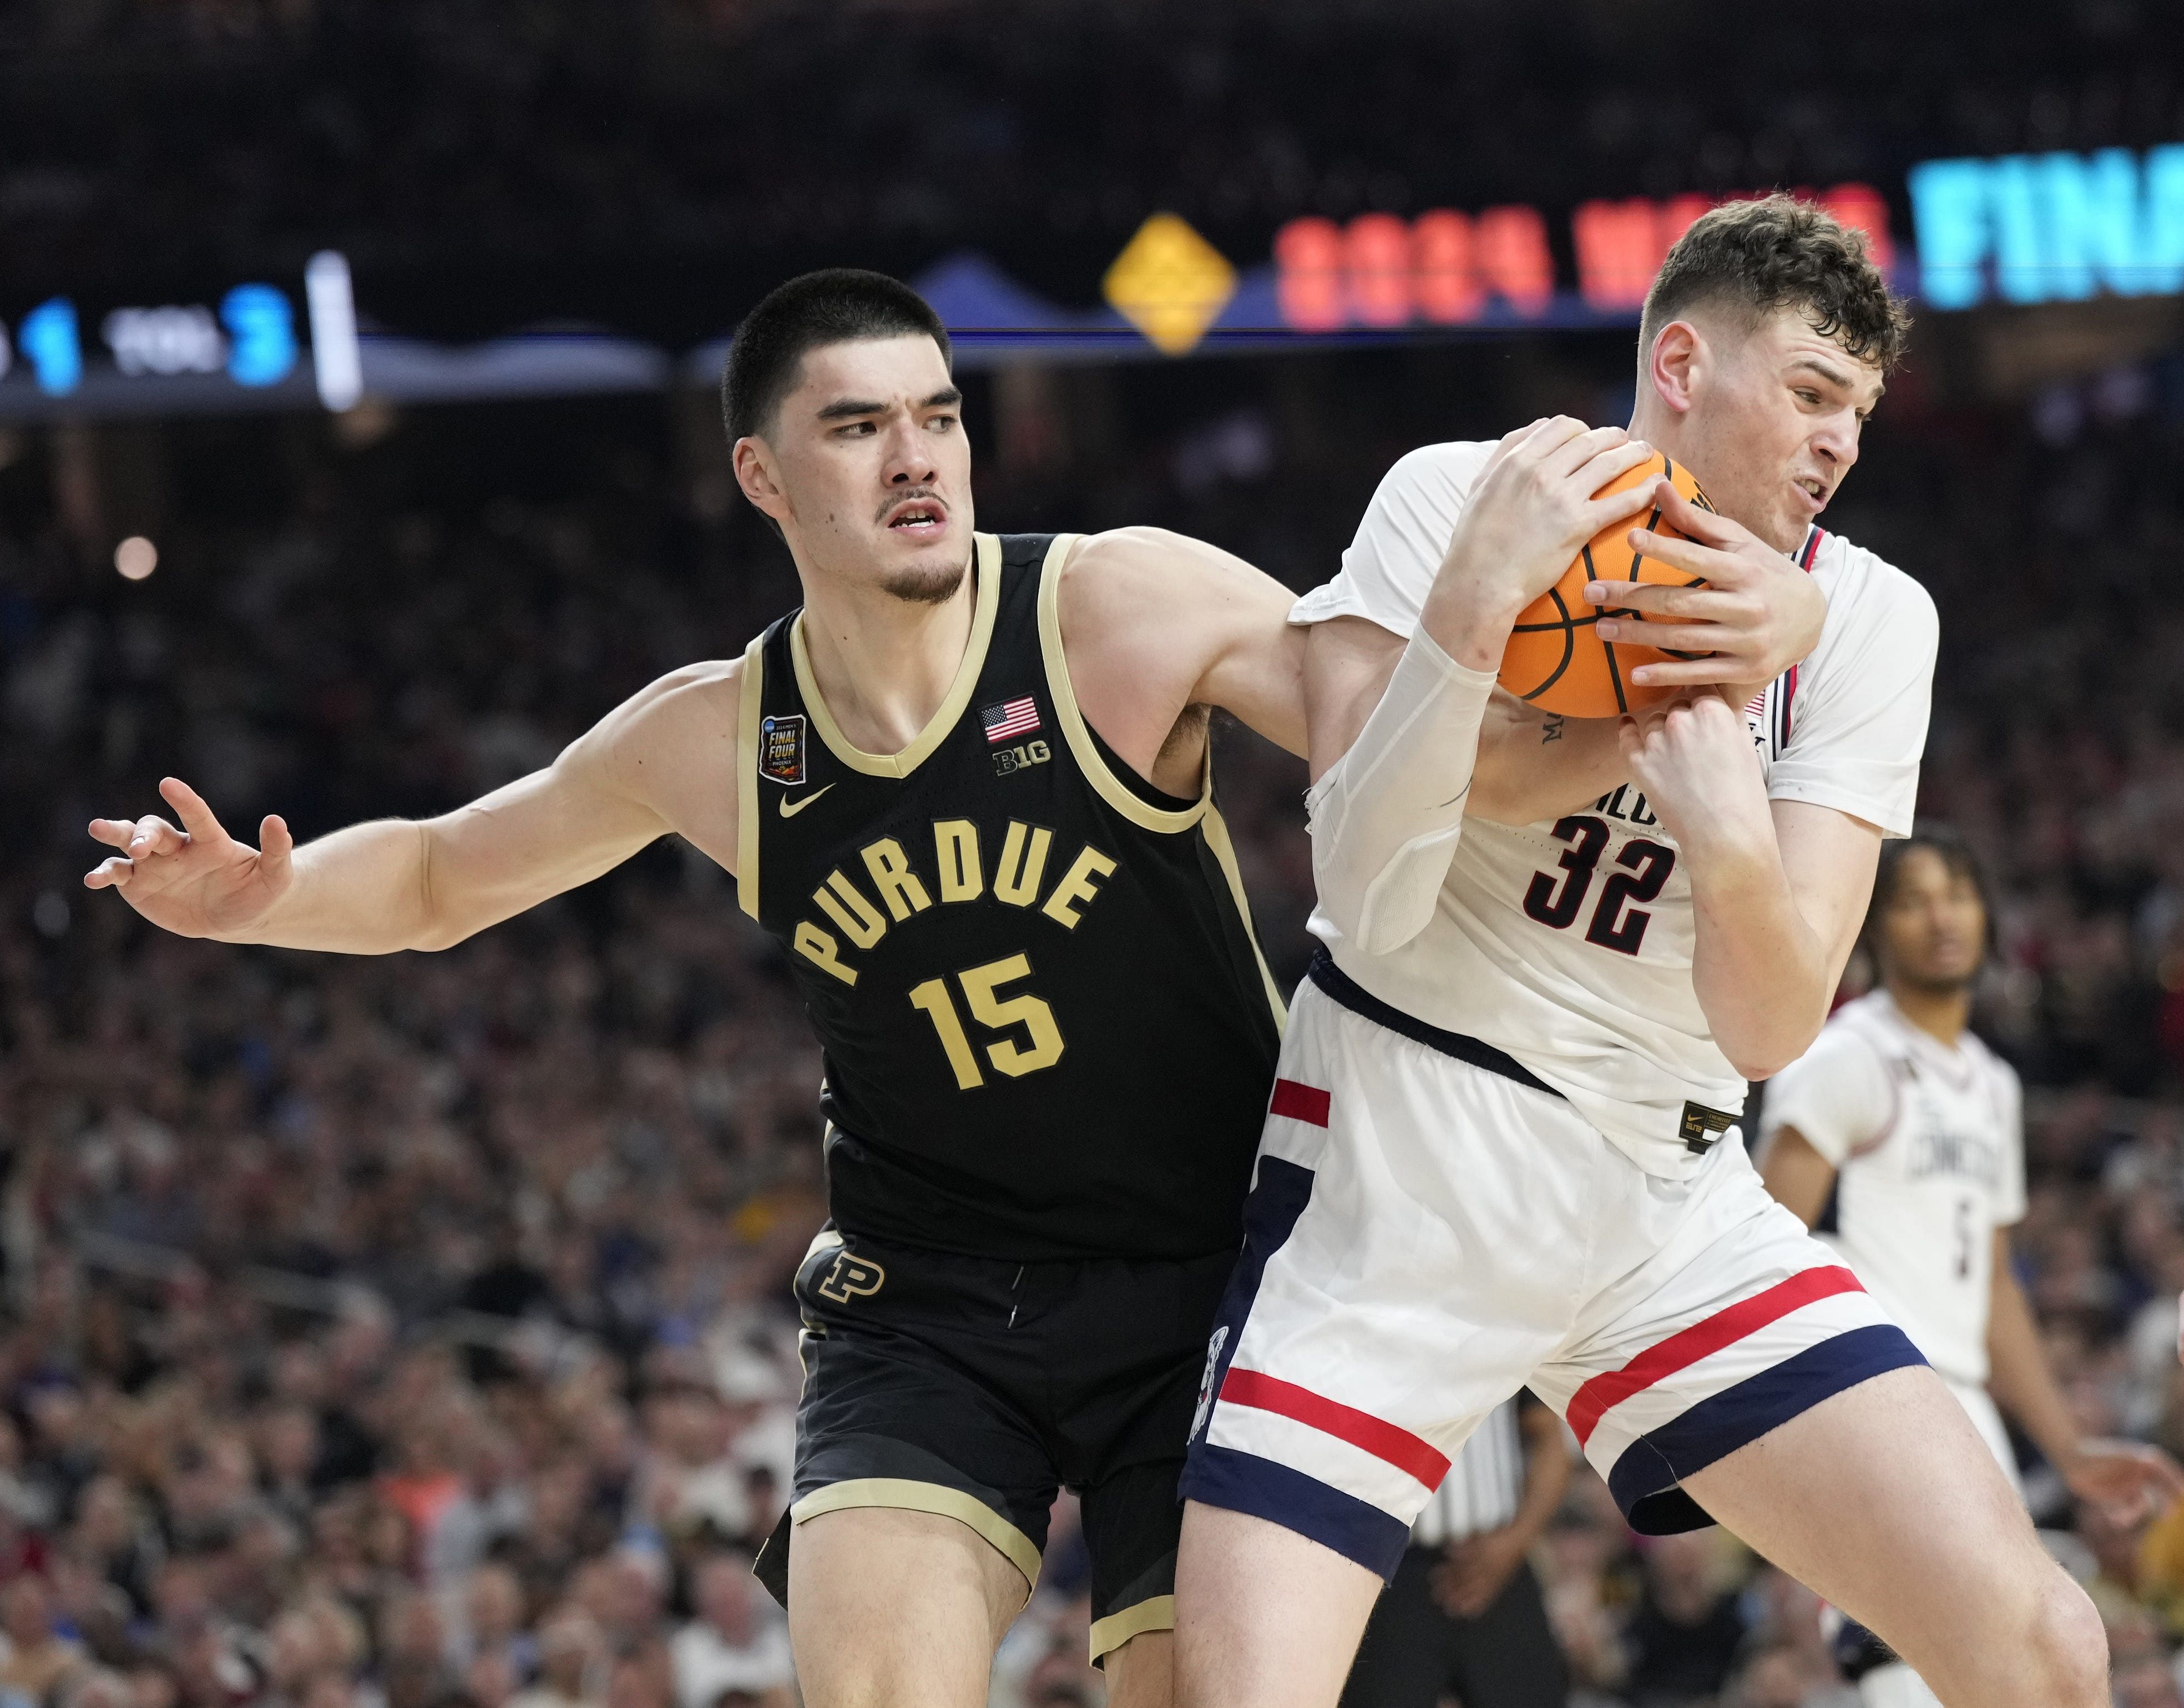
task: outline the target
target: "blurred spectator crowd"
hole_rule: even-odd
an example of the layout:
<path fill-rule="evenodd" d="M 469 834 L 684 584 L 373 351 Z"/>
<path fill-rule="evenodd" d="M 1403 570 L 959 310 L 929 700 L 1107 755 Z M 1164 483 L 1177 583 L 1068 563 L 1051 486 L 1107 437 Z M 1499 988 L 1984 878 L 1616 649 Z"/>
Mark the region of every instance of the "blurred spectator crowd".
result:
<path fill-rule="evenodd" d="M 163 450 L 176 501 L 151 580 L 125 584 L 80 537 L 84 481 L 121 482 L 125 457 L 16 440 L 0 473 L 0 1708 L 772 1708 L 794 1701 L 783 1621 L 747 1574 L 786 1497 L 798 1367 L 787 1281 L 822 1215 L 813 1046 L 777 962 L 702 859 L 663 845 L 610 878 L 441 955 L 343 960 L 176 941 L 78 887 L 90 816 L 152 811 L 160 774 L 187 775 L 242 837 L 276 807 L 305 835 L 369 815 L 437 812 L 537 765 L 621 696 L 675 663 L 727 652 L 795 597 L 780 549 L 746 518 L 710 502 L 671 439 L 627 415 L 570 416 L 546 476 L 448 475 L 469 444 L 551 435 L 517 410 L 388 423 L 377 444 L 337 451 L 317 428 L 190 429 Z M 2130 407 L 1919 417 L 1879 427 L 1832 522 L 1926 580 L 1942 606 L 1946 651 L 1925 803 L 1970 833 L 1999 885 L 1995 963 L 1981 1019 L 2031 1082 L 2032 1197 L 2018 1253 L 2068 1392 L 2086 1429 L 2184 1445 L 2175 1303 L 2184 1267 L 2184 632 L 2158 590 L 2184 543 L 2184 414 L 2155 373 Z M 1585 1704 L 1814 1708 L 1844 1700 L 1812 1597 L 1713 1532 L 1641 1543 L 1583 1472 L 1539 1560 Z M 1117 505 L 1243 549 L 1296 586 L 1321 578 L 1386 461 L 1450 425 L 1385 421 L 1333 461 L 1301 447 L 1276 399 L 1219 418 L 1264 445 L 1209 472 L 1190 433 L 1129 464 L 1013 475 L 1006 444 L 981 478 L 983 522 L 1100 525 Z M 2036 1515 L 2108 1613 L 2128 1708 L 2177 1705 L 2175 1648 L 2184 1632 L 2184 1515 L 2120 1529 L 2031 1465 Z M 1285 979 L 1301 970 L 1309 876 L 1295 762 L 1225 731 L 1222 782 L 1263 933 Z M 1066 1497 L 1039 1595 L 1001 1652 L 995 1702 L 1052 1708 L 1100 1700 L 1084 1655 L 1085 1557 Z M 282 472 L 273 494 L 237 497 L 205 471 L 237 460 Z"/>
<path fill-rule="evenodd" d="M 25 0 L 0 12 L 0 295 L 11 314 L 54 291 L 162 289 L 215 292 L 247 278 L 291 279 L 320 246 L 350 255 L 367 310 L 414 334 L 484 333 L 576 313 L 669 342 L 716 336 L 776 277 L 844 252 L 911 275 L 958 247 L 982 248 L 1056 299 L 1088 304 L 1108 262 L 1150 210 L 1180 213 L 1238 261 L 1256 262 L 1288 219 L 1532 202 L 1558 218 L 1584 199 L 1867 181 L 1895 195 L 1904 167 L 1925 157 L 2156 144 L 2184 136 L 2184 42 L 2161 0 L 2000 0 L 1909 7 L 1856 0 L 1830 14 L 1844 75 L 1816 77 L 1809 33 L 1726 0 L 1651 8 L 1458 0 L 1204 0 L 1187 8 L 1092 0 Z"/>

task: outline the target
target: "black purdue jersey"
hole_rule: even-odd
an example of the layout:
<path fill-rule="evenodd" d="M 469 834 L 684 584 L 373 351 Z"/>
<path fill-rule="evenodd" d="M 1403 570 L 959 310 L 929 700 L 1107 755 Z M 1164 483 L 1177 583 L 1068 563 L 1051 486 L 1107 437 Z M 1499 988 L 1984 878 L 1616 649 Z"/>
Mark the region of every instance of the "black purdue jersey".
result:
<path fill-rule="evenodd" d="M 971 642 L 948 695 L 923 733 L 899 756 L 863 754 L 840 733 L 816 689 L 797 613 L 775 622 L 746 652 L 740 704 L 738 895 L 741 906 L 782 944 L 825 1052 L 826 1152 L 831 1214 L 846 1231 L 955 1253 L 1027 1260 L 1111 1256 L 1182 1259 L 1233 1248 L 1276 1061 L 1283 1008 L 1257 949 L 1228 836 L 1207 779 L 1194 801 L 1156 791 L 1109 751 L 1079 714 L 1062 656 L 1057 602 L 1060 568 L 1075 537 L 977 535 Z"/>

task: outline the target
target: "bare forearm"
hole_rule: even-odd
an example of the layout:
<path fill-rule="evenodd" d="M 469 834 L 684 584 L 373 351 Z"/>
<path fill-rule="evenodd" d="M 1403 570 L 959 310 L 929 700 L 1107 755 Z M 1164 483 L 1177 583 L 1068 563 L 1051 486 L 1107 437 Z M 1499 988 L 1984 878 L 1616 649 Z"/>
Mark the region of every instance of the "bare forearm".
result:
<path fill-rule="evenodd" d="M 1776 848 L 1755 838 L 1746 846 L 1686 853 L 1696 924 L 1692 968 L 1695 991 L 1717 1043 L 1738 1072 L 1753 1080 L 1767 1078 L 1804 1052 L 1825 1021 L 1835 978 L 1825 948 L 1797 904 Z"/>
<path fill-rule="evenodd" d="M 415 821 L 389 819 L 350 826 L 298 848 L 293 857 L 294 880 L 264 916 L 241 928 L 212 934 L 220 941 L 354 954 L 382 954 L 421 946 L 430 920 L 427 828 Z"/>
<path fill-rule="evenodd" d="M 2080 1434 L 2049 1367 L 2029 1304 L 2014 1274 L 2008 1268 L 2006 1251 L 1998 1251 L 1992 1291 L 1988 1340 L 1991 1393 L 1997 1402 L 2020 1426 L 2051 1463 L 2065 1469 L 2077 1452 Z"/>

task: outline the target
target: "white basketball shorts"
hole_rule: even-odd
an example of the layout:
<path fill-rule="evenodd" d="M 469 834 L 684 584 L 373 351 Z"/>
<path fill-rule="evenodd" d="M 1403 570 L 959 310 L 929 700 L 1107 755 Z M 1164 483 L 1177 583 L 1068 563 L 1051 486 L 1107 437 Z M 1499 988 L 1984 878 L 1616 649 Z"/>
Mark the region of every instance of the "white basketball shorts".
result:
<path fill-rule="evenodd" d="M 1478 1041 L 1438 1030 L 1373 999 L 1322 957 L 1292 1010 L 1246 1214 L 1246 1243 L 1212 1336 L 1181 1493 L 1279 1523 L 1391 1577 L 1413 1521 L 1478 1421 L 1524 1384 L 1563 1415 L 1636 1530 L 1663 1534 L 1712 1522 L 1680 1487 L 1685 1478 L 1830 1396 L 1887 1370 L 1925 1362 L 1831 1251 L 1767 1195 L 1739 1141 L 1714 1144 L 1701 1169 L 1680 1182 L 1650 1176 L 1516 1062 Z"/>

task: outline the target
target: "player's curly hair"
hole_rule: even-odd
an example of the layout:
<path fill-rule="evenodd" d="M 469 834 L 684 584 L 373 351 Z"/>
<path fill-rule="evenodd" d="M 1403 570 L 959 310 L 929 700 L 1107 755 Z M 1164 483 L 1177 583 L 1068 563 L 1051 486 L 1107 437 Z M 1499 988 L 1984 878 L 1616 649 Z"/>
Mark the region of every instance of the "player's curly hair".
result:
<path fill-rule="evenodd" d="M 1877 956 L 1880 925 L 1882 916 L 1892 904 L 1910 857 L 1921 851 L 1934 855 L 1951 874 L 1969 882 L 1977 897 L 1986 923 L 1987 948 L 1993 950 L 1996 923 L 1991 889 L 1983 866 L 1971 848 L 1952 827 L 1922 819 L 1908 837 L 1887 839 L 1881 845 L 1869 909 L 1861 935 L 1869 953 Z"/>
<path fill-rule="evenodd" d="M 1868 255 L 1864 233 L 1846 226 L 1819 206 L 1780 193 L 1715 207 L 1694 222 L 1670 250 L 1646 297 L 1641 321 L 1641 361 L 1643 365 L 1662 327 L 1702 304 L 1743 308 L 1752 322 L 1780 308 L 1794 308 L 1849 355 L 1888 371 L 1901 361 L 1912 318 Z"/>

